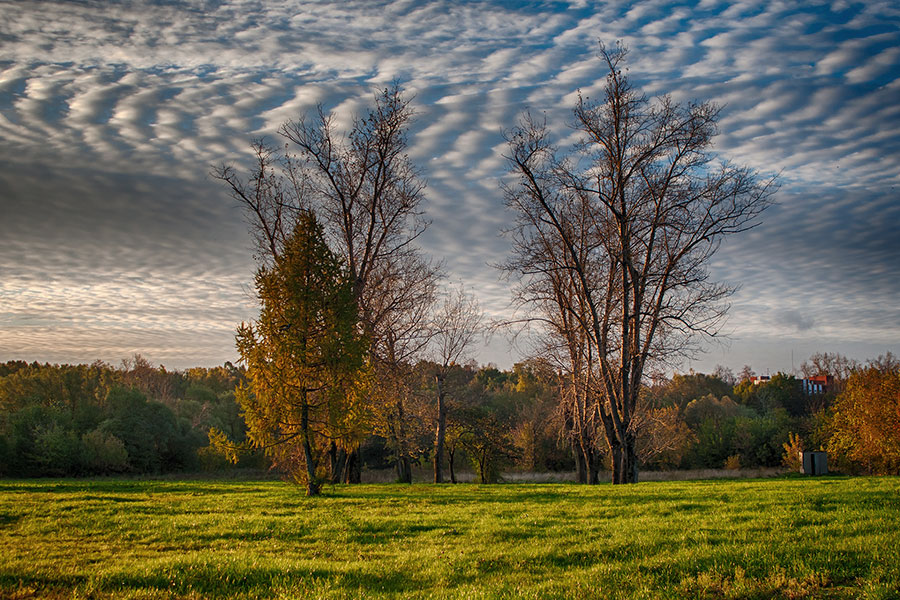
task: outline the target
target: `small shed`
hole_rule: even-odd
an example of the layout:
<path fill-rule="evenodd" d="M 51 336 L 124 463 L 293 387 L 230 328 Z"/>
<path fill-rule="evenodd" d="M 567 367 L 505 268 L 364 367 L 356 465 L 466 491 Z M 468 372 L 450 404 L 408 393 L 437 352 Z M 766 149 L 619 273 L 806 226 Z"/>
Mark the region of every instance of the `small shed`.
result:
<path fill-rule="evenodd" d="M 801 465 L 800 472 L 807 475 L 823 475 L 828 473 L 827 452 L 816 451 L 814 452 L 799 452 Z"/>

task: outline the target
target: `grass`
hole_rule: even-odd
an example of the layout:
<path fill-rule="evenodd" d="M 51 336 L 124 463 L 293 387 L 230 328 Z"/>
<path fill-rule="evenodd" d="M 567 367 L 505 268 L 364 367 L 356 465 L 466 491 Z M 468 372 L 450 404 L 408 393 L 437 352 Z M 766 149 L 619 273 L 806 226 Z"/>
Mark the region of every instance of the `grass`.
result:
<path fill-rule="evenodd" d="M 870 598 L 900 598 L 900 478 L 789 478 L 758 480 L 642 483 L 634 486 L 518 485 L 371 485 L 331 487 L 322 498 L 305 499 L 300 488 L 280 482 L 87 480 L 0 481 L 0 598 Z"/>

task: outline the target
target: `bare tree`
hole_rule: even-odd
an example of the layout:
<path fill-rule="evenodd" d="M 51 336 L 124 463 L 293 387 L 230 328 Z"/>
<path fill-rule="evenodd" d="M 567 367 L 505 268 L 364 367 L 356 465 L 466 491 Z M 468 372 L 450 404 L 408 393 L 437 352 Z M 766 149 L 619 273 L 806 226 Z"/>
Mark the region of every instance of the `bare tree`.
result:
<path fill-rule="evenodd" d="M 434 483 L 443 483 L 443 462 L 447 417 L 445 378 L 450 368 L 459 362 L 471 348 L 476 338 L 482 332 L 483 314 L 475 297 L 467 293 L 461 288 L 450 291 L 444 302 L 437 311 L 434 321 L 434 353 L 438 367 L 435 376 L 437 391 L 438 414 L 434 450 Z"/>
<path fill-rule="evenodd" d="M 726 384 L 732 387 L 738 383 L 738 381 L 732 369 L 723 365 L 717 364 L 714 369 L 712 376 L 717 378 Z"/>
<path fill-rule="evenodd" d="M 839 385 L 842 391 L 843 385 L 849 378 L 853 371 L 858 370 L 861 366 L 860 362 L 838 353 L 833 353 L 823 352 L 814 354 L 801 364 L 800 370 L 804 377 L 810 377 L 824 375 L 831 375 Z"/>
<path fill-rule="evenodd" d="M 369 297 L 369 305 L 374 339 L 378 342 L 371 355 L 373 373 L 372 398 L 376 400 L 373 405 L 374 431 L 385 437 L 393 453 L 398 481 L 412 483 L 411 466 L 413 455 L 419 452 L 416 442 L 420 435 L 420 428 L 415 418 L 415 407 L 410 404 L 417 399 L 412 389 L 415 376 L 413 365 L 424 353 L 433 333 L 431 325 L 431 311 L 435 303 L 436 272 L 416 257 L 402 259 L 397 268 L 397 280 L 387 272 L 378 278 L 378 293 Z"/>
<path fill-rule="evenodd" d="M 738 383 L 748 382 L 752 380 L 752 378 L 756 376 L 756 372 L 752 368 L 750 365 L 744 365 L 741 370 L 737 377 Z"/>
<path fill-rule="evenodd" d="M 601 45 L 600 56 L 608 68 L 604 98 L 597 102 L 579 95 L 574 111 L 574 126 L 581 139 L 571 151 L 561 154 L 551 143 L 547 125 L 527 115 L 508 136 L 510 170 L 517 180 L 506 188 L 507 203 L 518 215 L 511 233 L 515 254 L 505 267 L 523 277 L 519 302 L 545 315 L 567 314 L 563 334 L 578 343 L 581 338 L 589 355 L 584 376 L 590 397 L 602 423 L 613 462 L 613 483 L 637 481 L 635 410 L 645 373 L 653 364 L 672 363 L 695 349 L 695 334 L 715 335 L 723 319 L 732 288 L 710 281 L 706 266 L 724 237 L 753 227 L 762 211 L 770 204 L 773 182 L 761 182 L 754 171 L 726 163 L 716 164 L 710 150 L 720 109 L 709 103 L 679 105 L 666 95 L 652 102 L 632 87 L 622 69 L 627 50 L 619 44 L 612 50 Z M 557 287 L 565 293 L 549 294 Z"/>
<path fill-rule="evenodd" d="M 258 258 L 265 264 L 276 259 L 299 211 L 313 209 L 325 226 L 331 246 L 347 263 L 359 312 L 359 324 L 370 343 L 370 363 L 376 372 L 401 369 L 403 362 L 426 345 L 428 338 L 427 312 L 433 302 L 439 269 L 424 258 L 414 242 L 427 226 L 420 207 L 425 183 L 407 155 L 407 128 L 414 113 L 397 85 L 380 91 L 367 113 L 354 119 L 350 132 L 335 131 L 335 117 L 320 107 L 315 114 L 284 124 L 279 132 L 288 142 L 285 151 L 259 142 L 254 143 L 255 167 L 246 179 L 228 165 L 214 170 L 213 175 L 227 184 L 233 197 L 244 206 L 257 246 Z M 351 448 L 343 480 L 358 481 L 358 462 L 354 463 L 354 441 L 343 440 Z M 388 397 L 384 392 L 371 397 Z M 402 403 L 402 396 L 391 399 Z"/>

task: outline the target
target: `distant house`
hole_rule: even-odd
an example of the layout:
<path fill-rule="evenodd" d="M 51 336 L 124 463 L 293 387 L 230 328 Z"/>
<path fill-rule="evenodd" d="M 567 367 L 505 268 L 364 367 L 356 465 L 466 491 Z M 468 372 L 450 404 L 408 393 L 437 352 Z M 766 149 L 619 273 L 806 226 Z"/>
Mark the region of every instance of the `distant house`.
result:
<path fill-rule="evenodd" d="M 834 383 L 834 378 L 830 375 L 818 375 L 802 379 L 801 383 L 804 393 L 808 395 L 826 394 L 832 387 Z"/>
<path fill-rule="evenodd" d="M 817 395 L 827 393 L 832 387 L 834 383 L 834 378 L 830 375 L 817 375 L 807 378 L 800 379 L 801 388 L 804 394 L 809 395 Z M 750 380 L 752 384 L 756 385 L 768 383 L 772 378 L 768 375 L 763 375 L 759 376 L 753 376 Z"/>

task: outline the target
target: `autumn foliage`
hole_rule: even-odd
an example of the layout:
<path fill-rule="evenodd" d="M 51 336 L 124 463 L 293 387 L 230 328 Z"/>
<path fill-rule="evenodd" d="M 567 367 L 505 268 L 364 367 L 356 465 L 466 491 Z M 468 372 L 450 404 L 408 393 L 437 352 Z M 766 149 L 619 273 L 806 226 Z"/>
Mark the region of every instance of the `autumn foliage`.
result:
<path fill-rule="evenodd" d="M 874 366 L 854 372 L 848 379 L 845 391 L 836 399 L 828 451 L 843 467 L 853 471 L 881 474 L 900 474 L 900 369 L 895 367 L 885 369 Z"/>

